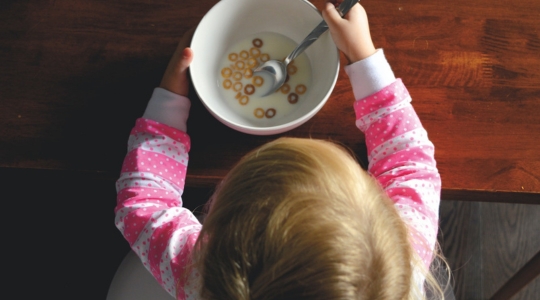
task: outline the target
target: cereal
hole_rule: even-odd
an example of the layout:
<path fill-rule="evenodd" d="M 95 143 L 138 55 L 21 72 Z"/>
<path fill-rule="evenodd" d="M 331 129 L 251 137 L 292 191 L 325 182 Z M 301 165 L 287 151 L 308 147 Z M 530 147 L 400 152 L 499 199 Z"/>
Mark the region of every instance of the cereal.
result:
<path fill-rule="evenodd" d="M 261 48 L 263 45 L 263 41 L 261 39 L 257 38 L 255 38 L 252 42 L 253 46 L 258 47 L 256 48 Z"/>
<path fill-rule="evenodd" d="M 240 53 L 240 58 L 244 59 L 248 59 L 249 58 L 249 54 L 246 50 L 242 50 Z"/>
<path fill-rule="evenodd" d="M 255 58 L 258 58 L 261 54 L 261 52 L 259 48 L 251 48 L 250 51 L 251 56 Z"/>
<path fill-rule="evenodd" d="M 254 85 L 250 84 L 247 84 L 244 88 L 244 93 L 248 95 L 252 95 L 255 91 L 255 89 Z"/>
<path fill-rule="evenodd" d="M 235 62 L 235 68 L 238 70 L 243 70 L 245 67 L 245 62 L 240 60 L 239 60 Z"/>
<path fill-rule="evenodd" d="M 229 60 L 234 61 L 236 61 L 238 58 L 238 54 L 234 53 L 230 53 L 228 56 Z"/>
<path fill-rule="evenodd" d="M 257 65 L 257 61 L 254 57 L 250 57 L 249 59 L 248 57 L 247 64 L 248 68 L 253 68 Z"/>
<path fill-rule="evenodd" d="M 242 78 L 243 77 L 241 72 L 237 71 L 233 73 L 233 79 L 236 81 L 240 81 Z"/>
<path fill-rule="evenodd" d="M 287 37 L 272 33 L 262 33 L 239 42 L 230 49 L 224 56 L 221 63 L 220 75 L 222 90 L 226 101 L 245 117 L 252 119 L 275 119 L 292 111 L 296 105 L 307 91 L 310 78 L 311 70 L 308 59 L 304 54 L 288 64 L 285 82 L 279 89 L 279 91 L 263 97 L 259 92 L 266 89 L 269 83 L 265 76 L 254 74 L 253 70 L 259 65 L 271 59 L 285 58 L 288 54 L 286 49 L 296 44 L 291 40 L 287 41 Z"/>
<path fill-rule="evenodd" d="M 290 93 L 288 96 L 288 102 L 292 104 L 294 104 L 298 102 L 299 98 L 299 96 L 295 93 Z"/>
<path fill-rule="evenodd" d="M 256 108 L 254 111 L 254 113 L 255 117 L 260 119 L 264 117 L 265 115 L 265 111 L 261 108 Z"/>
<path fill-rule="evenodd" d="M 289 64 L 287 67 L 287 73 L 291 75 L 294 75 L 297 71 L 297 67 L 295 65 Z"/>
<path fill-rule="evenodd" d="M 246 95 L 242 95 L 239 99 L 239 104 L 242 105 L 246 105 L 249 101 L 249 97 Z"/>
<path fill-rule="evenodd" d="M 264 81 L 264 80 L 260 75 L 259 77 L 258 75 L 253 77 L 252 82 L 256 87 L 259 87 L 263 85 Z"/>
<path fill-rule="evenodd" d="M 265 62 L 269 60 L 270 59 L 269 54 L 265 53 L 264 53 L 260 55 L 260 60 L 263 62 Z"/>
<path fill-rule="evenodd" d="M 232 81 L 228 79 L 225 79 L 223 82 L 223 87 L 226 89 L 230 89 L 232 85 Z"/>
<path fill-rule="evenodd" d="M 231 76 L 232 74 L 232 70 L 230 68 L 226 67 L 221 70 L 221 75 L 225 78 L 227 78 Z"/>
<path fill-rule="evenodd" d="M 243 86 L 244 85 L 240 82 L 235 82 L 233 86 L 233 90 L 237 92 L 241 90 Z"/>
<path fill-rule="evenodd" d="M 290 86 L 286 83 L 285 83 L 281 86 L 280 90 L 283 94 L 287 94 L 290 90 Z"/>
<path fill-rule="evenodd" d="M 275 116 L 276 114 L 276 110 L 274 108 L 270 108 L 266 110 L 265 115 L 267 118 L 271 118 Z"/>
<path fill-rule="evenodd" d="M 245 78 L 247 79 L 252 78 L 253 74 L 253 73 L 252 69 L 244 69 L 243 73 L 244 77 Z"/>
<path fill-rule="evenodd" d="M 307 88 L 304 84 L 300 84 L 296 86 L 295 91 L 297 94 L 301 95 L 305 93 L 307 89 Z"/>

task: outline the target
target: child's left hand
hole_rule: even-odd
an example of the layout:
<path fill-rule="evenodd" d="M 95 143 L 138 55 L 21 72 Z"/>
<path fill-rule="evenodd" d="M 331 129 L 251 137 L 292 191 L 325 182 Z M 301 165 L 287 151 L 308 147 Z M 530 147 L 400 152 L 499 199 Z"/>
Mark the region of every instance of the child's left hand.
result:
<path fill-rule="evenodd" d="M 193 53 L 192 49 L 188 47 L 191 41 L 195 28 L 195 27 L 186 32 L 181 39 L 168 65 L 161 82 L 160 87 L 182 96 L 187 96 L 189 91 L 189 81 L 187 71 L 188 68 L 193 59 Z"/>

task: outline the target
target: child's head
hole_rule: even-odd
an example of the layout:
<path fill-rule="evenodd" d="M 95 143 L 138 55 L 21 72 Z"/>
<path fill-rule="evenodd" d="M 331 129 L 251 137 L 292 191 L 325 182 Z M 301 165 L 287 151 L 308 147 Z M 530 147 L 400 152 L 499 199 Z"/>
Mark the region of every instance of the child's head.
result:
<path fill-rule="evenodd" d="M 414 284 L 412 273 L 413 252 L 408 239 L 408 230 L 390 200 L 374 179 L 368 175 L 345 149 L 329 141 L 291 138 L 280 138 L 249 153 L 233 168 L 215 192 L 197 244 L 200 249 L 196 264 L 202 277 L 202 298 L 207 299 L 406 299 L 411 295 Z"/>

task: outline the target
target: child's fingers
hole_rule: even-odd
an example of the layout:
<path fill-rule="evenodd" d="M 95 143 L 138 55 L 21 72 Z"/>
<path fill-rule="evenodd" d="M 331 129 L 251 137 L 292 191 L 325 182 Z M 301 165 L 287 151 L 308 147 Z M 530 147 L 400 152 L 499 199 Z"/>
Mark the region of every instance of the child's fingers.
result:
<path fill-rule="evenodd" d="M 180 65 L 182 61 L 184 54 L 183 54 L 186 48 L 189 47 L 195 28 L 195 27 L 187 31 L 182 37 L 178 44 L 174 54 L 170 61 L 170 65 L 172 65 L 176 71 L 179 71 Z M 191 58 L 193 55 L 192 50 L 190 54 Z"/>
<path fill-rule="evenodd" d="M 356 18 L 358 18 L 364 8 L 363 9 L 362 5 L 358 2 L 354 4 L 349 11 L 343 18 L 344 19 L 349 20 L 353 20 Z"/>
<path fill-rule="evenodd" d="M 342 17 L 341 16 L 335 7 L 331 2 L 327 2 L 323 11 L 322 12 L 323 18 L 329 26 L 330 27 L 332 27 L 337 26 L 340 21 L 342 21 Z"/>
<path fill-rule="evenodd" d="M 191 48 L 187 47 L 183 49 L 181 53 L 181 57 L 179 66 L 179 70 L 181 73 L 185 73 L 187 69 L 193 60 L 193 51 Z"/>
<path fill-rule="evenodd" d="M 189 91 L 189 82 L 187 70 L 188 70 L 189 66 L 193 60 L 193 52 L 191 48 L 187 47 L 181 51 L 179 55 L 179 59 L 175 68 L 174 74 L 172 75 L 170 79 L 173 82 L 170 82 L 169 87 L 172 91 L 180 95 L 187 96 Z"/>

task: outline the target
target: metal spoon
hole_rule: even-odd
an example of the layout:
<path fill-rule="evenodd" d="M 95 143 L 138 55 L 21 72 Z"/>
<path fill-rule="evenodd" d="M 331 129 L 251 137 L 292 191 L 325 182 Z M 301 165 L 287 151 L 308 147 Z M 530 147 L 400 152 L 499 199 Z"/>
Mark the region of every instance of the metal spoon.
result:
<path fill-rule="evenodd" d="M 268 92 L 262 95 L 263 97 L 272 93 L 279 89 L 285 82 L 287 75 L 287 65 L 323 34 L 328 28 L 327 24 L 324 20 L 316 26 L 306 37 L 283 61 L 277 60 L 269 60 L 259 66 L 253 70 L 253 73 L 267 73 L 273 80 L 272 85 Z M 343 18 L 348 12 L 359 0 L 344 0 L 337 9 L 337 10 Z"/>

